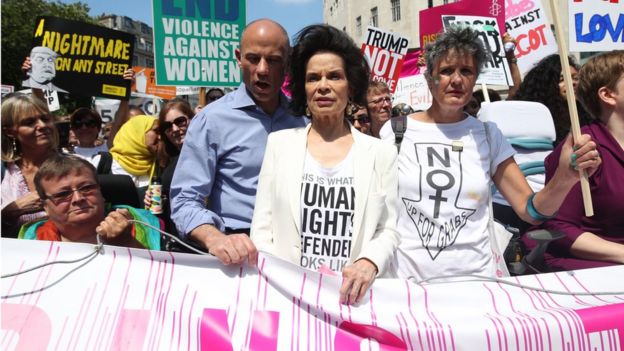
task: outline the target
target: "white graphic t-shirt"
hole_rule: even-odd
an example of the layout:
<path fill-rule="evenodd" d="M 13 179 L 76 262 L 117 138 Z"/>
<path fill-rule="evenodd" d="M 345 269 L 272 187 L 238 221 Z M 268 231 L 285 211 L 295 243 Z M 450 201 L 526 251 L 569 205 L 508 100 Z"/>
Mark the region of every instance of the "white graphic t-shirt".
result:
<path fill-rule="evenodd" d="M 348 262 L 351 253 L 352 231 L 355 195 L 353 187 L 353 164 L 351 150 L 345 159 L 335 166 L 330 168 L 322 167 L 308 152 L 306 155 L 302 182 L 301 197 L 301 266 L 313 270 L 318 270 L 322 264 L 335 271 L 341 271 Z"/>
<path fill-rule="evenodd" d="M 493 265 L 488 232 L 488 194 L 491 176 L 501 162 L 514 155 L 514 151 L 494 124 L 490 124 L 490 147 L 487 142 L 484 124 L 475 118 L 467 117 L 458 123 L 439 124 L 420 122 L 409 118 L 398 158 L 399 174 L 399 194 L 400 202 L 398 228 L 401 235 L 401 243 L 397 253 L 399 277 L 408 279 L 412 277 L 419 281 L 426 278 L 460 274 L 478 274 L 493 275 Z M 390 142 L 396 140 L 389 122 L 381 130 L 381 137 Z"/>

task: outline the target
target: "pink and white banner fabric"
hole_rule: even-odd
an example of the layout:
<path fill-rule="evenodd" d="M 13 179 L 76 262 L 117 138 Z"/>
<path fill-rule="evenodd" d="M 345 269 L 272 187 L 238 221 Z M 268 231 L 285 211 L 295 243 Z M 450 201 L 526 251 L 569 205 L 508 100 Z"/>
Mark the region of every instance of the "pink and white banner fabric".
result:
<path fill-rule="evenodd" d="M 339 305 L 338 300 L 340 278 L 310 271 L 262 254 L 257 267 L 224 267 L 211 257 L 120 248 L 106 246 L 104 252 L 51 287 L 38 293 L 2 299 L 1 350 L 621 350 L 624 345 L 624 295 L 567 296 L 514 287 L 495 282 L 473 281 L 420 285 L 403 280 L 377 280 L 363 302 L 356 306 Z M 26 241 L 2 239 L 2 274 L 12 273 L 45 262 L 76 259 L 93 251 L 93 245 Z M 530 286 L 561 291 L 591 292 L 624 290 L 623 266 L 608 268 L 506 279 Z M 2 279 L 2 296 L 39 289 L 56 281 L 81 263 L 52 265 L 24 274 Z"/>

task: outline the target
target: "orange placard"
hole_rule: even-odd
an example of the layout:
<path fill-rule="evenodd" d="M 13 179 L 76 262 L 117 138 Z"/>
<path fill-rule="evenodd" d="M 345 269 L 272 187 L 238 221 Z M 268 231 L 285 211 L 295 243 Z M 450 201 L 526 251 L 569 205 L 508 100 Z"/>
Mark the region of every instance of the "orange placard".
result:
<path fill-rule="evenodd" d="M 135 73 L 135 80 L 132 85 L 132 92 L 136 92 L 141 93 L 158 96 L 164 99 L 172 99 L 176 97 L 176 86 L 157 86 L 155 79 L 155 72 L 154 68 L 149 68 L 137 66 L 132 68 Z"/>

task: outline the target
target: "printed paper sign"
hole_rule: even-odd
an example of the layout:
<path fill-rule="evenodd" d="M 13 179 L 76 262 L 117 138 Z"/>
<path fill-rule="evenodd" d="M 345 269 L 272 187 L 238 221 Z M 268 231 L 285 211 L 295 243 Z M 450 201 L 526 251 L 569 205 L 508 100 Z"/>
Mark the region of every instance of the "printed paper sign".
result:
<path fill-rule="evenodd" d="M 187 1 L 183 0 L 153 0 L 156 85 L 171 86 L 238 86 L 241 81 L 241 73 L 236 60 L 235 51 L 239 46 L 240 38 L 245 27 L 246 15 L 246 0 Z"/>
<path fill-rule="evenodd" d="M 542 59 L 558 52 L 558 47 L 546 13 L 541 0 L 506 0 L 506 5 L 505 9 L 506 17 L 505 23 L 506 31 L 516 39 L 516 44 L 515 55 L 518 60 L 517 64 L 522 75 L 527 72 Z"/>
<path fill-rule="evenodd" d="M 28 78 L 23 82 L 23 86 L 45 90 L 52 90 L 86 96 L 98 96 L 119 99 L 129 98 L 130 94 L 130 81 L 122 78 L 125 70 L 131 67 L 134 45 L 134 36 L 130 34 L 87 23 L 47 16 L 37 17 L 33 38 L 33 46 L 29 55 L 33 66 L 28 73 Z"/>
<path fill-rule="evenodd" d="M 343 277 L 307 270 L 261 252 L 257 266 L 241 265 L 222 266 L 214 257 L 106 246 L 89 261 L 51 265 L 23 274 L 2 278 L 0 312 L 2 319 L 0 334 L 0 350 L 261 350 L 266 351 L 289 350 L 394 350 L 621 350 L 624 346 L 624 304 L 622 295 L 567 295 L 538 291 L 531 288 L 568 292 L 623 292 L 624 280 L 610 278 L 623 276 L 624 266 L 618 266 L 558 273 L 513 277 L 502 281 L 522 284 L 524 288 L 473 278 L 460 281 L 418 285 L 402 279 L 376 279 L 360 304 L 344 305 L 339 303 L 339 291 Z M 9 239 L 2 238 L 0 270 L 5 275 L 53 261 L 88 258 L 95 245 Z M 41 292 L 21 295 L 34 290 Z"/>
<path fill-rule="evenodd" d="M 409 43 L 408 39 L 396 33 L 385 31 L 381 29 L 369 26 L 363 38 L 362 52 L 367 59 L 371 70 L 371 79 L 385 82 L 389 87 L 391 92 L 395 91 L 397 82 L 399 78 L 404 57 L 407 53 Z"/>
<path fill-rule="evenodd" d="M 497 19 L 493 18 L 474 16 L 443 16 L 442 21 L 445 29 L 454 24 L 462 24 L 471 26 L 476 30 L 480 32 L 480 36 L 485 48 L 490 55 L 490 59 L 486 63 L 476 83 L 512 86 L 513 84 L 508 63 L 505 56 L 502 40 L 502 37 L 498 29 Z"/>
<path fill-rule="evenodd" d="M 420 47 L 424 48 L 429 43 L 435 41 L 438 34 L 442 32 L 443 28 L 442 21 L 442 16 L 447 15 L 453 15 L 457 16 L 464 15 L 474 16 L 495 17 L 499 26 L 499 32 L 504 34 L 505 8 L 504 0 L 463 0 L 454 2 L 449 4 L 438 6 L 423 10 L 419 12 Z"/>
<path fill-rule="evenodd" d="M 568 0 L 569 12 L 569 41 L 570 51 L 579 52 L 622 50 L 624 49 L 624 0 Z"/>

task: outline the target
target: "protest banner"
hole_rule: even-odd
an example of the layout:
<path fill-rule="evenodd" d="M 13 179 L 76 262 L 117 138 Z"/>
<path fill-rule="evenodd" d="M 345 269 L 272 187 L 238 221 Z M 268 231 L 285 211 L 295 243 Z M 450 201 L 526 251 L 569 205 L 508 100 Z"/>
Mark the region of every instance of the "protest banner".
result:
<path fill-rule="evenodd" d="M 246 0 L 222 0 L 200 1 L 170 0 L 153 0 L 156 81 L 157 85 L 172 86 L 238 86 L 241 81 L 241 73 L 236 60 L 235 51 L 239 46 L 240 37 L 245 27 L 246 15 Z"/>
<path fill-rule="evenodd" d="M 215 257 L 106 246 L 97 254 L 93 245 L 42 241 L 30 241 L 2 238 L 2 276 L 40 264 L 61 260 L 84 259 L 70 265 L 50 265 L 27 273 L 3 278 L 2 287 L 0 348 L 7 350 L 77 349 L 86 350 L 321 350 L 621 350 L 624 345 L 624 279 L 608 279 L 623 275 L 623 266 L 509 278 L 496 282 L 477 279 L 418 285 L 402 279 L 377 279 L 361 303 L 354 305 L 339 304 L 340 277 L 307 270 L 262 253 L 257 266 L 222 266 Z M 510 286 L 506 282 L 517 283 L 523 287 Z"/>
<path fill-rule="evenodd" d="M 461 24 L 470 26 L 474 29 L 479 32 L 479 36 L 486 50 L 490 56 L 478 78 L 477 83 L 511 86 L 513 82 L 509 65 L 506 58 L 502 41 L 502 36 L 498 29 L 498 24 L 496 18 L 475 16 L 459 16 L 450 15 L 441 17 L 445 29 L 454 24 Z"/>
<path fill-rule="evenodd" d="M 429 42 L 433 42 L 439 33 L 443 30 L 442 15 L 466 15 L 473 16 L 496 17 L 499 28 L 499 33 L 504 33 L 505 13 L 505 0 L 463 0 L 448 4 L 434 7 L 419 11 L 419 31 L 420 47 L 424 48 Z"/>
<path fill-rule="evenodd" d="M 525 74 L 538 62 L 545 57 L 554 54 L 558 52 L 557 44 L 553 33 L 545 10 L 541 0 L 506 0 L 505 11 L 505 24 L 506 30 L 510 35 L 516 39 L 515 56 L 518 60 L 517 64 L 521 74 Z"/>
<path fill-rule="evenodd" d="M 363 42 L 361 50 L 368 62 L 371 70 L 371 80 L 382 81 L 387 84 L 391 92 L 395 91 L 397 82 L 399 78 L 404 59 L 404 57 L 407 53 L 409 43 L 408 39 L 396 33 L 385 31 L 376 27 L 368 26 L 366 32 L 363 37 Z"/>
<path fill-rule="evenodd" d="M 23 85 L 29 87 L 69 92 L 74 94 L 86 96 L 99 96 L 117 99 L 123 99 L 130 96 L 130 81 L 122 78 L 125 70 L 131 67 L 134 45 L 134 35 L 82 22 L 47 16 L 37 17 L 33 38 L 33 48 L 31 55 L 32 68 L 29 73 L 29 78 L 24 81 Z"/>
<path fill-rule="evenodd" d="M 568 0 L 569 14 L 569 27 L 568 27 L 570 51 L 583 52 L 601 51 L 620 50 L 624 50 L 624 4 L 622 0 L 599 1 L 593 0 Z"/>

